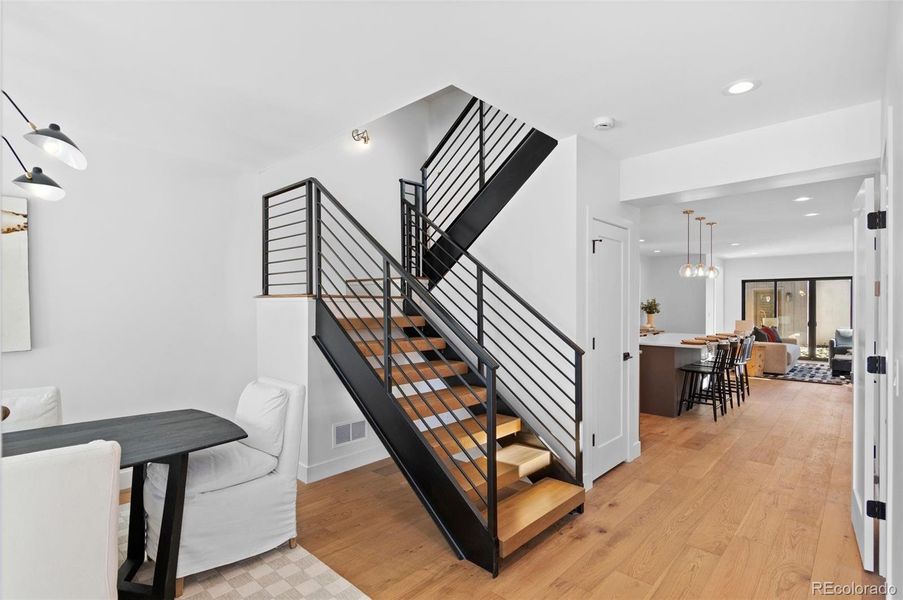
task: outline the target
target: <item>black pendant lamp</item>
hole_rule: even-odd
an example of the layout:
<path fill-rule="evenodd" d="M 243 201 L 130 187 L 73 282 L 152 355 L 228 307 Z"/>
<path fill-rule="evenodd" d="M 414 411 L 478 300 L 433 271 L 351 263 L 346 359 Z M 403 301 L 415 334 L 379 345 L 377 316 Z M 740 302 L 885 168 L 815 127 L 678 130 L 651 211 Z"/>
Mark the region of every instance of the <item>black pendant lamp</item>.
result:
<path fill-rule="evenodd" d="M 43 170 L 39 167 L 35 167 L 29 172 L 12 146 L 7 138 L 3 135 L 2 139 L 13 154 L 22 169 L 24 174 L 14 179 L 13 183 L 24 190 L 29 197 L 50 201 L 57 201 L 61 199 L 65 196 L 65 191 L 52 179 L 43 173 Z"/>

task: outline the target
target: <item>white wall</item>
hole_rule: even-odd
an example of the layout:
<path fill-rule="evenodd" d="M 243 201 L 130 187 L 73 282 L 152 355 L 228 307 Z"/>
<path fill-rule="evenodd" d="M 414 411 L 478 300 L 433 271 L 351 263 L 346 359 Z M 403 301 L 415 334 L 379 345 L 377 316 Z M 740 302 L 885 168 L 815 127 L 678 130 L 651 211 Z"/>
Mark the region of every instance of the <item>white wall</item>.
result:
<path fill-rule="evenodd" d="M 903 585 L 903 519 L 899 515 L 903 514 L 903 477 L 900 470 L 903 465 L 903 418 L 900 414 L 901 390 L 899 376 L 899 362 L 903 354 L 903 260 L 899 258 L 902 221 L 899 216 L 903 211 L 903 5 L 893 2 L 888 23 L 888 39 L 885 92 L 882 104 L 882 143 L 886 143 L 889 151 L 890 193 L 888 213 L 892 262 L 888 292 L 891 296 L 889 308 L 891 322 L 888 355 L 891 382 L 888 421 L 889 456 L 888 515 L 888 539 L 887 582 L 901 589 Z"/>
<path fill-rule="evenodd" d="M 349 125 L 348 131 L 303 154 L 288 158 L 262 171 L 257 179 L 258 194 L 246 201 L 253 203 L 259 214 L 260 195 L 309 177 L 316 177 L 336 198 L 381 244 L 395 256 L 400 253 L 399 177 L 420 181 L 419 167 L 427 156 L 427 143 L 426 132 L 429 116 L 427 103 L 420 101 L 370 123 Z M 352 127 L 368 130 L 371 140 L 369 144 L 354 141 L 350 134 Z"/>
<path fill-rule="evenodd" d="M 451 85 L 444 90 L 428 98 L 427 105 L 428 114 L 427 137 L 428 152 L 432 152 L 437 146 L 452 124 L 473 96 Z M 420 164 L 428 157 L 424 156 Z"/>
<path fill-rule="evenodd" d="M 853 270 L 853 254 L 849 252 L 837 253 L 814 254 L 790 256 L 736 259 L 724 260 L 722 276 L 724 280 L 723 317 L 721 324 L 724 331 L 733 331 L 736 320 L 742 319 L 741 309 L 742 303 L 742 281 L 747 279 L 792 278 L 852 276 Z"/>
<path fill-rule="evenodd" d="M 656 327 L 670 332 L 699 334 L 706 331 L 706 279 L 685 279 L 678 275 L 678 268 L 687 261 L 684 256 L 655 256 L 642 258 L 642 291 L 641 302 L 651 298 L 656 298 L 661 306 L 661 313 L 656 316 Z M 637 304 L 637 312 L 641 312 Z"/>
<path fill-rule="evenodd" d="M 819 171 L 825 169 L 874 162 L 878 156 L 880 102 L 869 103 L 738 133 L 626 159 L 621 162 L 621 200 L 630 200 L 675 194 L 684 200 L 705 198 L 712 195 L 690 197 L 685 194 L 694 190 L 712 189 L 739 182 L 754 182 L 777 176 Z M 744 191 L 767 188 L 750 187 Z M 837 173 L 828 178 L 838 178 Z"/>
<path fill-rule="evenodd" d="M 254 376 L 255 349 L 252 294 L 240 280 L 241 263 L 234 254 L 234 209 L 253 192 L 253 181 L 230 170 L 212 167 L 81 128 L 73 136 L 88 155 L 89 169 L 78 172 L 45 157 L 15 135 L 12 139 L 28 164 L 39 164 L 67 190 L 67 196 L 57 204 L 30 200 L 30 284 L 33 351 L 3 354 L 2 388 L 55 385 L 61 388 L 64 422 L 191 407 L 231 416 L 243 385 Z M 9 182 L 18 166 L 4 152 L 4 194 L 20 195 Z"/>

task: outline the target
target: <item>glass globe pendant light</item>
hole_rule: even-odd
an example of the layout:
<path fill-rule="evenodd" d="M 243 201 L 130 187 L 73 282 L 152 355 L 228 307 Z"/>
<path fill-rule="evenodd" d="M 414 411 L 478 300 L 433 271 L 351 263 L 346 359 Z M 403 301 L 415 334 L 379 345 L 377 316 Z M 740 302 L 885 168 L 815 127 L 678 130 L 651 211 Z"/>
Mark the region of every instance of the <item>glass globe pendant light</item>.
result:
<path fill-rule="evenodd" d="M 714 279 L 718 277 L 721 271 L 714 265 L 713 242 L 713 232 L 714 226 L 718 224 L 715 222 L 708 222 L 707 224 L 710 228 L 710 252 L 709 256 L 712 263 L 706 270 L 706 276 L 710 279 Z"/>
<path fill-rule="evenodd" d="M 690 209 L 682 210 L 682 214 L 685 214 L 687 219 L 687 262 L 680 267 L 678 272 L 680 277 L 689 278 L 694 276 L 695 272 L 695 267 L 690 261 L 690 216 L 695 212 Z"/>
<path fill-rule="evenodd" d="M 705 217 L 700 216 L 695 218 L 699 224 L 699 262 L 694 266 L 693 276 L 698 277 L 706 277 L 706 266 L 704 260 L 702 249 L 702 224 L 705 219 Z"/>

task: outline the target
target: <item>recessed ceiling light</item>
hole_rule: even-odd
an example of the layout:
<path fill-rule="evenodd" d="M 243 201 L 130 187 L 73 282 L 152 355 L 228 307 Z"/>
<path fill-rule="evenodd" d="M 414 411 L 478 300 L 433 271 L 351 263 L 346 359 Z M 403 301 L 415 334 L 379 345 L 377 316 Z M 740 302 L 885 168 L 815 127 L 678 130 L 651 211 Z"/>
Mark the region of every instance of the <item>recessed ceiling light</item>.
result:
<path fill-rule="evenodd" d="M 747 93 L 754 90 L 760 86 L 761 82 L 753 80 L 740 80 L 730 84 L 723 89 L 723 93 L 726 95 L 739 95 Z"/>
<path fill-rule="evenodd" d="M 657 249 L 652 251 L 655 253 L 661 253 L 661 250 L 659 249 Z"/>
<path fill-rule="evenodd" d="M 817 216 L 820 214 L 816 212 L 811 212 L 813 213 L 808 213 L 804 215 L 807 217 L 812 217 Z"/>
<path fill-rule="evenodd" d="M 645 242 L 645 239 L 639 239 L 640 244 L 641 243 Z"/>
<path fill-rule="evenodd" d="M 742 245 L 739 243 L 734 242 L 734 243 L 729 244 L 733 247 L 736 247 Z"/>
<path fill-rule="evenodd" d="M 802 196 L 794 199 L 794 202 L 805 202 L 811 200 L 812 200 L 812 198 L 807 196 Z"/>

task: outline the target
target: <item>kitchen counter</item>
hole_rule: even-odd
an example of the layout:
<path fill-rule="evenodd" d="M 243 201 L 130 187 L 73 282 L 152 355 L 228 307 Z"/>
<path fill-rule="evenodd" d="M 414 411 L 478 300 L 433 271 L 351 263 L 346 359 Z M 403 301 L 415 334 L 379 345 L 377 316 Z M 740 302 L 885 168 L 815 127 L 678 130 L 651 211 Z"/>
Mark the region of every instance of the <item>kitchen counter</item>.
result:
<path fill-rule="evenodd" d="M 705 345 L 698 346 L 682 344 L 681 339 L 691 339 L 704 334 L 696 333 L 664 333 L 653 336 L 640 337 L 639 343 L 641 351 L 640 366 L 640 412 L 676 418 L 683 380 L 682 366 L 702 360 L 706 349 Z"/>

